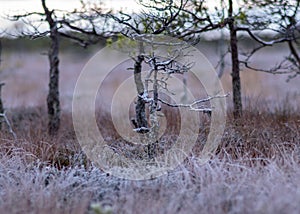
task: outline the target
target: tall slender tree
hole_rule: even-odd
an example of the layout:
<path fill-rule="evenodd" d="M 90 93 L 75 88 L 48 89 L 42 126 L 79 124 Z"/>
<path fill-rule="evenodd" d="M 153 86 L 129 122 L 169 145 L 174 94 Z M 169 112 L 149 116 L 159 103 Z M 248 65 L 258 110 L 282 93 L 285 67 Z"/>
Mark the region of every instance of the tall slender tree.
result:
<path fill-rule="evenodd" d="M 51 45 L 48 54 L 50 66 L 49 77 L 49 90 L 47 98 L 48 118 L 48 131 L 51 135 L 55 134 L 59 130 L 60 122 L 60 111 L 59 88 L 59 38 L 58 25 L 57 21 L 53 17 L 54 10 L 50 11 L 46 5 L 45 0 L 41 0 L 44 11 L 46 18 L 47 23 L 49 24 Z"/>
<path fill-rule="evenodd" d="M 235 20 L 233 12 L 233 2 L 232 0 L 228 0 L 229 5 L 228 10 L 228 25 L 230 33 L 230 40 L 231 54 L 232 70 L 231 74 L 232 78 L 232 82 L 233 102 L 234 107 L 233 109 L 233 113 L 235 118 L 241 117 L 242 113 L 242 104 L 241 87 L 240 72 L 240 68 L 238 50 L 238 46 L 237 29 L 235 24 Z"/>
<path fill-rule="evenodd" d="M 231 57 L 231 62 L 232 68 L 231 72 L 232 80 L 233 108 L 234 117 L 239 118 L 242 114 L 242 100 L 241 91 L 240 68 L 241 63 L 249 68 L 256 69 L 250 65 L 252 56 L 263 48 L 277 44 L 287 42 L 291 54 L 278 66 L 271 68 L 264 69 L 256 68 L 258 70 L 273 73 L 286 73 L 291 72 L 295 75 L 299 74 L 300 57 L 295 46 L 299 37 L 299 1 L 295 0 L 290 0 L 263 1 L 257 0 L 240 2 L 240 5 L 234 5 L 234 0 L 220 0 L 220 6 L 213 10 L 208 8 L 208 1 L 204 0 L 191 0 L 181 11 L 180 15 L 172 24 L 168 29 L 170 34 L 189 41 L 198 41 L 202 37 L 203 33 L 219 30 L 227 28 L 229 32 L 229 42 Z M 238 32 L 242 32 L 258 44 L 249 53 L 242 57 L 239 53 L 239 43 Z M 273 31 L 273 37 L 268 40 L 264 40 L 258 33 L 268 28 Z"/>
<path fill-rule="evenodd" d="M 47 36 L 50 38 L 50 45 L 48 53 L 49 65 L 50 65 L 49 74 L 49 83 L 48 85 L 49 89 L 47 99 L 48 121 L 48 132 L 51 136 L 57 134 L 60 126 L 60 110 L 61 112 L 59 93 L 59 58 L 60 42 L 61 36 L 76 42 L 82 46 L 86 47 L 91 44 L 94 44 L 105 37 L 103 32 L 100 28 L 96 29 L 96 24 L 88 18 L 86 18 L 85 9 L 86 4 L 82 1 L 82 8 L 70 12 L 61 10 L 49 9 L 46 3 L 46 0 L 41 0 L 43 12 L 28 12 L 24 14 L 9 17 L 13 21 L 22 20 L 25 24 L 26 29 L 22 29 L 21 36 L 28 36 L 34 39 Z M 45 29 L 39 27 L 40 25 L 45 23 L 49 26 Z M 99 21 L 99 17 L 93 21 Z M 35 17 L 37 16 L 41 17 L 38 19 Z M 89 23 L 88 28 L 86 23 Z"/>

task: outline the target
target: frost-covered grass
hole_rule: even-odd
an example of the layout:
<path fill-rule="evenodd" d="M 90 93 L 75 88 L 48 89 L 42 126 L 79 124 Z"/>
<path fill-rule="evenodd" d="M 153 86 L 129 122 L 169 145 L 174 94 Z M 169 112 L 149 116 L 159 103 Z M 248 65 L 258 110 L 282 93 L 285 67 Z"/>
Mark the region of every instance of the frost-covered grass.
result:
<path fill-rule="evenodd" d="M 0 213 L 151 213 L 300 213 L 300 114 L 295 111 L 282 111 L 278 110 L 272 113 L 265 110 L 258 111 L 246 110 L 242 120 L 235 122 L 229 117 L 223 139 L 215 157 L 205 164 L 198 164 L 197 153 L 200 148 L 195 148 L 193 154 L 182 164 L 168 174 L 155 179 L 142 181 L 131 181 L 117 178 L 107 174 L 96 167 L 85 158 L 75 138 L 70 115 L 66 113 L 62 117 L 63 126 L 58 136 L 50 137 L 46 135 L 46 119 L 42 110 L 31 109 L 26 111 L 10 110 L 10 116 L 18 138 L 17 142 L 13 141 L 11 136 L 3 130 L 0 135 Z M 203 132 L 198 141 L 204 139 L 207 133 Z M 206 124 L 201 128 L 205 129 Z"/>
<path fill-rule="evenodd" d="M 187 166 L 183 166 L 167 175 L 153 180 L 143 181 L 130 181 L 118 179 L 107 175 L 96 168 L 91 167 L 88 169 L 76 167 L 72 167 L 60 170 L 54 167 L 42 167 L 43 163 L 25 164 L 20 157 L 3 157 L 1 161 L 0 174 L 1 193 L 0 202 L 0 213 L 94 213 L 92 207 L 98 204 L 102 210 L 110 210 L 116 213 L 300 213 L 300 186 L 299 179 L 300 173 L 299 160 L 292 157 L 287 158 L 283 163 L 279 164 L 274 160 L 262 165 L 259 161 L 255 166 L 246 165 L 241 161 L 232 161 L 215 159 L 204 165 L 199 165 L 195 159 L 188 160 Z"/>

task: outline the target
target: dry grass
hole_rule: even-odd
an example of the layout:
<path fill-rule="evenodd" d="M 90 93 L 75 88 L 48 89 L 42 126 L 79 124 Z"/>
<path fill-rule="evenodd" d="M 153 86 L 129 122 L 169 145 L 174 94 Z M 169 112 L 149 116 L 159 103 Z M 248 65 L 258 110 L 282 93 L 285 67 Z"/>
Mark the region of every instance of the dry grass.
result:
<path fill-rule="evenodd" d="M 62 54 L 61 79 L 61 94 L 63 111 L 61 129 L 56 137 L 47 136 L 47 116 L 44 108 L 31 107 L 25 109 L 21 106 L 45 106 L 47 90 L 48 64 L 46 57 L 35 53 L 21 53 L 16 60 L 16 54 L 4 55 L 3 59 L 1 79 L 7 83 L 3 92 L 4 105 L 9 109 L 8 114 L 18 138 L 16 142 L 5 129 L 0 132 L 0 213 L 105 213 L 106 209 L 116 213 L 300 213 L 300 187 L 299 183 L 300 169 L 300 123 L 298 81 L 285 83 L 285 77 L 281 77 L 243 71 L 241 75 L 246 106 L 242 120 L 234 121 L 230 111 L 223 138 L 214 158 L 205 164 L 199 164 L 197 157 L 209 132 L 209 118 L 205 115 L 200 115 L 202 120 L 196 145 L 190 157 L 176 169 L 166 175 L 152 180 L 140 181 L 129 181 L 110 176 L 94 166 L 83 154 L 74 133 L 70 109 L 72 95 L 77 78 L 88 58 Z M 102 134 L 111 145 L 120 148 L 129 144 L 117 134 L 110 117 L 105 111 L 99 111 L 98 120 Z M 162 138 L 168 143 L 167 148 L 176 140 L 180 123 L 176 110 L 164 110 L 170 128 Z M 111 76 L 104 91 L 107 99 L 124 78 L 118 74 Z M 222 79 L 226 91 L 231 91 L 230 74 L 226 71 Z M 144 150 L 139 148 L 132 152 L 133 156 Z M 264 60 L 262 67 L 272 60 Z M 272 53 L 267 56 L 273 57 Z"/>
<path fill-rule="evenodd" d="M 197 145 L 188 159 L 175 170 L 164 176 L 152 180 L 140 181 L 130 181 L 120 179 L 110 176 L 93 166 L 82 153 L 75 137 L 70 113 L 63 113 L 62 118 L 63 127 L 57 137 L 49 137 L 46 133 L 46 114 L 42 108 L 20 109 L 11 110 L 9 115 L 18 138 L 15 143 L 12 138 L 5 130 L 1 132 L 0 167 L 0 213 L 97 213 L 106 209 L 116 213 L 200 213 L 234 213 L 299 213 L 300 193 L 298 179 L 300 175 L 300 115 L 297 111 L 283 107 L 270 111 L 267 106 L 261 105 L 259 110 L 255 110 L 250 106 L 246 108 L 242 119 L 234 121 L 230 113 L 223 139 L 215 157 L 204 165 L 199 164 L 196 156 L 201 148 L 201 143 L 207 136 L 209 125 L 209 118 L 205 115 Z M 111 137 L 111 142 L 125 143 L 118 137 L 106 114 L 100 114 L 99 119 L 106 121 L 104 129 L 106 137 Z M 169 109 L 169 123 L 176 127 L 178 122 Z M 174 140 L 175 133 L 167 133 L 164 137 L 170 141 Z"/>

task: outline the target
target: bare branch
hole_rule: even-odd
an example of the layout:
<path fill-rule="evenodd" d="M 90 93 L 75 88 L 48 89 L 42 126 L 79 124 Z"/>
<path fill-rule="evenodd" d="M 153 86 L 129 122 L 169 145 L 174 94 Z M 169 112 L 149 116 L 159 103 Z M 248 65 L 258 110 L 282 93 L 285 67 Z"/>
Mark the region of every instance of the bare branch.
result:
<path fill-rule="evenodd" d="M 297 63 L 299 68 L 300 68 L 300 58 L 297 52 L 297 51 L 294 46 L 292 42 L 293 41 L 288 41 L 288 44 L 292 55 L 295 59 Z"/>
<path fill-rule="evenodd" d="M 285 37 L 284 37 L 277 39 L 269 41 L 266 41 L 257 36 L 253 33 L 253 31 L 246 27 L 238 27 L 237 26 L 236 31 L 244 31 L 248 33 L 250 37 L 259 43 L 265 46 L 271 46 L 275 44 L 280 43 L 286 42 L 291 40 L 293 38 Z"/>
<path fill-rule="evenodd" d="M 15 141 L 16 139 L 17 141 L 17 136 L 15 132 L 13 130 L 9 120 L 6 115 L 6 112 L 2 113 L 0 113 L 0 118 L 1 116 L 4 120 L 7 126 L 9 131 L 12 135 Z"/>
<path fill-rule="evenodd" d="M 220 98 L 224 98 L 229 96 L 229 94 L 224 94 L 226 95 L 222 95 L 208 96 L 207 98 L 196 100 L 193 102 L 189 104 L 172 104 L 165 101 L 160 98 L 158 98 L 159 101 L 164 104 L 171 107 L 188 108 L 193 111 L 207 112 L 211 112 L 213 110 L 210 108 L 206 108 L 201 106 L 199 107 L 194 107 L 197 105 L 201 103 L 205 103 L 208 102 L 213 99 Z"/>

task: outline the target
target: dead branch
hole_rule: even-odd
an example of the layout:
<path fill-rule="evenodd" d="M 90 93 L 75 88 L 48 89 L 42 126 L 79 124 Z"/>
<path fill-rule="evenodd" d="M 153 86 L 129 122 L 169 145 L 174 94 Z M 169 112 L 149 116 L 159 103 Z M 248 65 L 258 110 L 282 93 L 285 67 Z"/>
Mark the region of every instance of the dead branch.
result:
<path fill-rule="evenodd" d="M 14 132 L 10 122 L 6 115 L 6 112 L 2 113 L 0 113 L 0 118 L 1 116 L 4 120 L 8 128 L 9 133 L 11 133 L 15 141 L 16 139 L 17 141 L 17 136 L 15 132 Z"/>
<path fill-rule="evenodd" d="M 188 108 L 193 111 L 197 111 L 207 113 L 213 112 L 211 108 L 207 108 L 202 106 L 198 107 L 196 107 L 194 106 L 201 104 L 199 103 L 204 103 L 208 102 L 213 99 L 220 98 L 224 98 L 229 96 L 229 94 L 224 94 L 226 95 L 222 95 L 208 96 L 207 98 L 196 100 L 193 102 L 189 104 L 173 104 L 161 99 L 162 98 L 158 98 L 159 101 L 164 104 L 171 107 Z"/>

